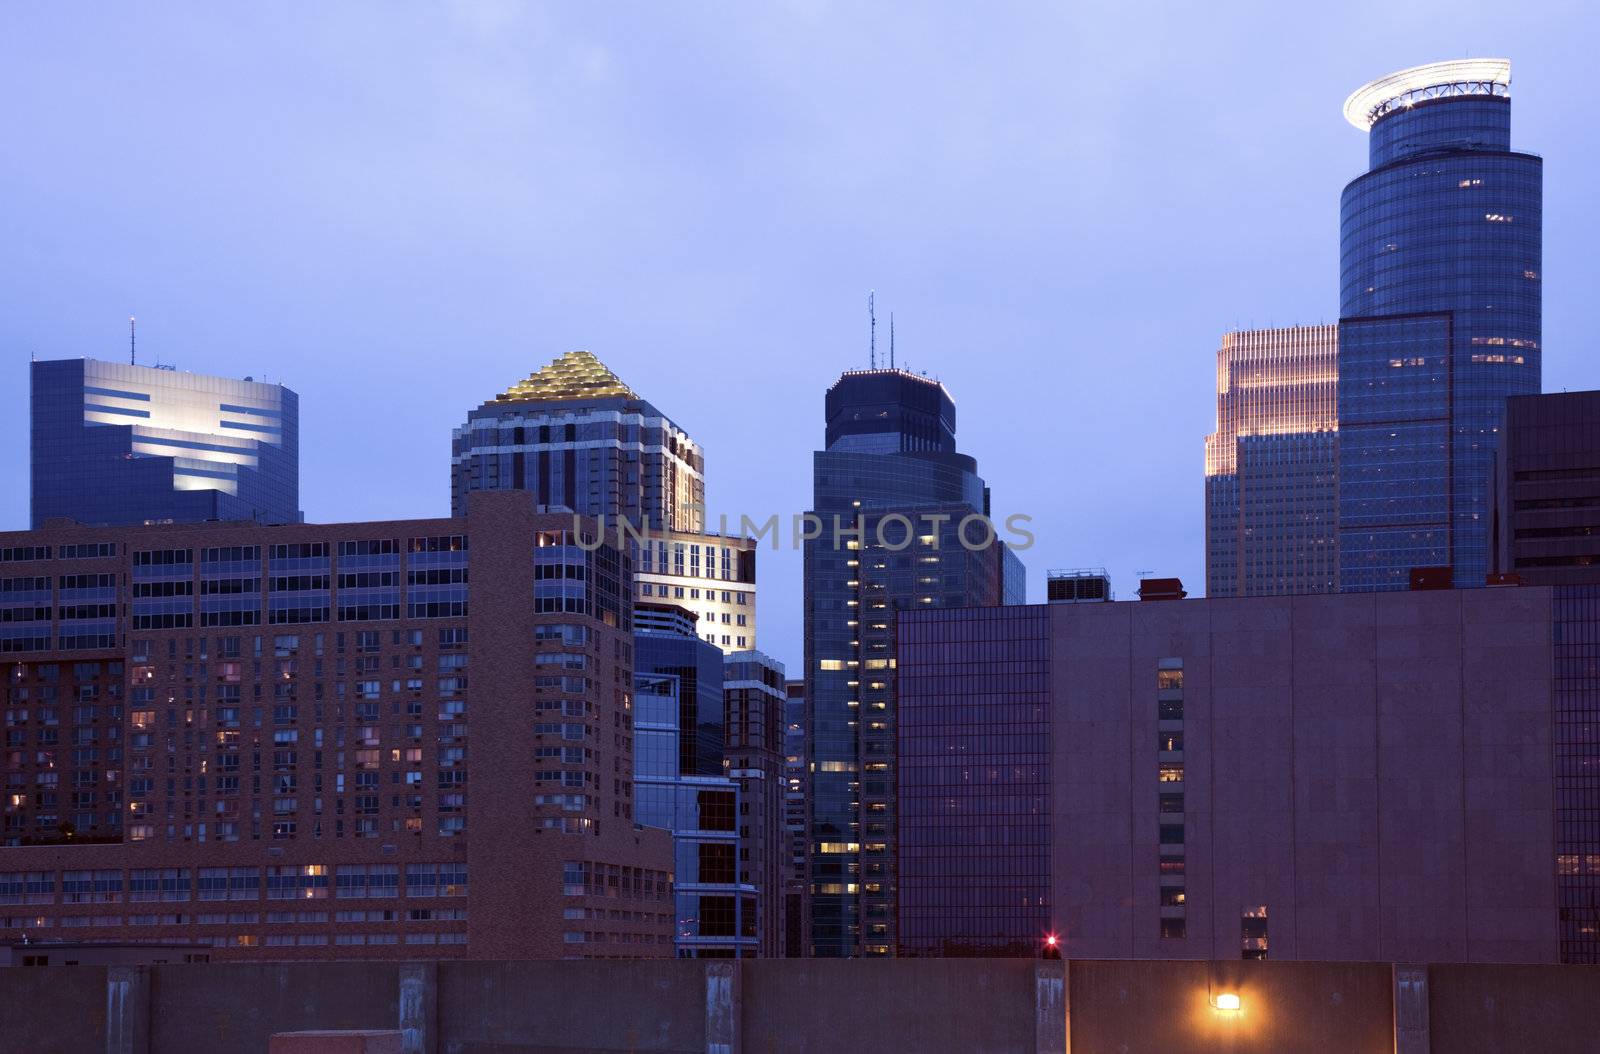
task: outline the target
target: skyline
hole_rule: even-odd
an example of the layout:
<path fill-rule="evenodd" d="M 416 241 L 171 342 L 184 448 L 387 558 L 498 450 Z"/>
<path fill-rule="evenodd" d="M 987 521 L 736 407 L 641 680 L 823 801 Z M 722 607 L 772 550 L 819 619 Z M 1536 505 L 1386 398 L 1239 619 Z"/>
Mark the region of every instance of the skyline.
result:
<path fill-rule="evenodd" d="M 15 98 L 45 99 L 8 139 L 0 192 L 13 203 L 0 309 L 9 396 L 0 524 L 27 524 L 25 368 L 28 357 L 123 359 L 128 314 L 139 315 L 141 362 L 285 383 L 303 397 L 302 506 L 311 522 L 440 516 L 448 510 L 450 430 L 470 408 L 564 352 L 586 347 L 705 447 L 710 512 L 791 515 L 807 507 L 810 453 L 823 444 L 822 394 L 843 369 L 867 366 L 866 291 L 895 314 L 899 363 L 941 378 L 960 408 L 962 447 L 980 460 L 1003 516 L 1027 512 L 1039 541 L 1024 557 L 1036 602 L 1048 567 L 1107 566 L 1123 599 L 1143 569 L 1203 587 L 1202 437 L 1213 428 L 1215 351 L 1227 329 L 1332 322 L 1337 315 L 1338 189 L 1365 169 L 1365 140 L 1339 114 L 1350 90 L 1396 69 L 1462 54 L 1504 54 L 1513 60 L 1514 144 L 1545 156 L 1545 391 L 1600 387 L 1584 358 L 1600 327 L 1581 311 L 1600 268 L 1580 254 L 1597 233 L 1580 197 L 1600 148 L 1585 138 L 1581 7 L 1556 5 L 1569 24 L 1509 25 L 1493 13 L 1381 8 L 1386 37 L 1375 42 L 1349 12 L 1297 27 L 1297 47 L 1262 56 L 1247 45 L 1256 14 L 1154 24 L 1141 52 L 1083 45 L 1132 28 L 1133 13 L 933 13 L 918 23 L 801 3 L 775 19 L 646 14 L 599 28 L 562 12 L 479 5 L 373 20 L 368 8 L 221 19 L 199 7 L 183 14 L 8 12 L 0 81 Z M 800 658 L 800 558 L 788 549 L 759 555 L 761 649 L 795 668 Z M 1060 469 L 1045 487 L 1012 451 L 1057 449 Z M 820 87 L 809 47 L 843 74 Z M 1203 77 L 1213 112 L 1188 104 Z M 344 50 L 359 25 L 366 54 Z"/>

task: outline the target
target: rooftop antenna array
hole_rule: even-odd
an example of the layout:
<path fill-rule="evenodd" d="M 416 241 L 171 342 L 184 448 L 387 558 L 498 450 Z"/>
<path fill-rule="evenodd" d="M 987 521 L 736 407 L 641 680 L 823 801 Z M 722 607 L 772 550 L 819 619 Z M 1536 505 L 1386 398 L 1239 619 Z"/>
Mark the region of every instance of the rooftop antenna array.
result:
<path fill-rule="evenodd" d="M 869 290 L 868 306 L 869 310 L 869 363 L 871 369 L 876 369 L 875 334 L 875 291 Z"/>

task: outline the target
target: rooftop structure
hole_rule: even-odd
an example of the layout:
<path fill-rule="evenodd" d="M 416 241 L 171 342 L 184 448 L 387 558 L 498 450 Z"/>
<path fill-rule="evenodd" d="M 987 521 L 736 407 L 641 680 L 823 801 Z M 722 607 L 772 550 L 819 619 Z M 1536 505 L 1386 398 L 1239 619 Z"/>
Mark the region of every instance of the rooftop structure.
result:
<path fill-rule="evenodd" d="M 1344 103 L 1344 116 L 1356 128 L 1365 132 L 1383 116 L 1397 108 L 1408 108 L 1424 100 L 1461 95 L 1508 96 L 1511 77 L 1510 60 L 1501 58 L 1483 58 L 1440 61 L 1409 68 L 1374 80 L 1355 90 Z"/>

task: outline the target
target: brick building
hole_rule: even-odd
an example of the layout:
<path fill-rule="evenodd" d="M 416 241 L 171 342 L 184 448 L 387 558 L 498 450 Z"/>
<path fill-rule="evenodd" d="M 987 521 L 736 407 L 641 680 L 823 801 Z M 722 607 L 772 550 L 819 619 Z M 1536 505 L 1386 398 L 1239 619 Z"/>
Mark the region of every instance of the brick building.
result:
<path fill-rule="evenodd" d="M 672 952 L 671 837 L 633 824 L 631 560 L 611 544 L 592 550 L 576 544 L 574 516 L 539 512 L 528 493 L 481 494 L 463 518 L 325 525 L 229 523 L 99 529 L 56 520 L 37 531 L 0 533 L 0 674 L 5 686 L 5 797 L 0 852 L 0 939 L 208 941 L 222 958 L 669 956 Z"/>

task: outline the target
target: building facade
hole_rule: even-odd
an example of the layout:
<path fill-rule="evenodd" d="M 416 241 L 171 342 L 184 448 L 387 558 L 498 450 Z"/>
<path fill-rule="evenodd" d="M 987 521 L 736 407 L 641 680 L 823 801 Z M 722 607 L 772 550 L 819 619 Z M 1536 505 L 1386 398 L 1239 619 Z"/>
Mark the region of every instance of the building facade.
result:
<path fill-rule="evenodd" d="M 298 523 L 298 395 L 284 386 L 88 359 L 34 361 L 31 366 L 31 524 L 36 529 L 57 518 L 97 526 L 237 520 Z"/>
<path fill-rule="evenodd" d="M 655 606 L 641 608 L 635 638 L 636 819 L 642 824 L 670 831 L 675 855 L 675 945 L 678 958 L 754 957 L 759 951 L 761 906 L 757 886 L 742 876 L 740 826 L 744 818 L 739 782 L 725 775 L 724 754 L 727 735 L 722 651 L 696 636 L 691 614 Z"/>
<path fill-rule="evenodd" d="M 696 614 L 696 633 L 729 654 L 755 649 L 756 636 L 756 539 L 724 535 L 678 532 L 652 532 L 638 540 L 624 530 L 622 537 L 632 546 L 636 560 L 636 589 L 642 603 L 671 605 L 688 609 Z"/>
<path fill-rule="evenodd" d="M 1496 459 L 1491 522 L 1491 573 L 1514 574 L 1529 584 L 1600 584 L 1600 390 L 1513 397 L 1507 400 L 1505 425 Z"/>
<path fill-rule="evenodd" d="M 1206 595 L 1218 597 L 1334 592 L 1338 589 L 1337 442 L 1338 326 L 1325 325 L 1225 333 L 1217 358 L 1217 426 L 1205 441 L 1206 550 Z"/>
<path fill-rule="evenodd" d="M 631 602 L 629 554 L 612 547 L 580 548 L 569 516 L 539 514 L 526 494 L 495 494 L 462 518 L 327 525 L 212 524 L 124 528 L 59 527 L 0 535 L 0 673 L 6 688 L 5 802 L 0 855 L 0 932 L 12 939 L 205 941 L 225 958 L 606 957 L 672 954 L 671 844 L 666 834 L 634 825 Z"/>
<path fill-rule="evenodd" d="M 1056 934 L 1066 958 L 1226 959 L 1251 958 L 1426 962 L 1595 962 L 1600 949 L 1600 784 L 1596 781 L 1600 680 L 1592 655 L 1600 587 L 1524 587 L 1272 598 L 1183 600 L 909 612 L 901 615 L 901 954 L 1036 955 L 1046 935 Z"/>
<path fill-rule="evenodd" d="M 525 490 L 534 493 L 539 505 L 614 521 L 623 516 L 633 525 L 658 530 L 698 532 L 704 529 L 704 457 L 698 445 L 679 427 L 643 399 L 586 350 L 567 353 L 471 412 L 466 423 L 454 431 L 452 447 L 452 513 L 461 516 L 472 493 L 482 490 Z"/>
<path fill-rule="evenodd" d="M 786 874 L 790 849 L 785 828 L 786 778 L 784 747 L 786 689 L 784 665 L 757 650 L 727 654 L 724 667 L 724 691 L 727 720 L 726 772 L 739 788 L 739 881 L 757 890 L 759 953 L 763 958 L 784 956 Z"/>
<path fill-rule="evenodd" d="M 955 450 L 955 403 L 940 383 L 916 374 L 894 369 L 846 372 L 826 394 L 826 449 L 814 453 L 814 516 L 821 532 L 805 541 L 805 697 L 807 702 L 809 954 L 819 957 L 885 956 L 895 948 L 896 717 L 895 614 L 909 608 L 998 604 L 1018 596 L 1023 584 L 1019 561 L 990 529 L 988 492 L 972 458 Z"/>
<path fill-rule="evenodd" d="M 806 790 L 808 783 L 806 752 L 806 708 L 803 679 L 787 680 L 784 709 L 785 787 L 784 817 L 787 842 L 784 896 L 784 957 L 805 958 L 809 914 L 807 910 L 807 846 Z"/>
<path fill-rule="evenodd" d="M 588 351 L 568 353 L 469 414 L 468 422 L 453 433 L 452 508 L 459 516 L 473 491 L 511 489 L 532 491 L 540 505 L 603 519 L 607 538 L 632 549 L 637 576 L 637 594 L 647 602 L 683 606 L 699 615 L 699 632 L 728 653 L 756 648 L 755 539 L 705 533 L 704 453 L 683 430 L 630 388 Z"/>
<path fill-rule="evenodd" d="M 1438 63 L 1396 73 L 1358 89 L 1346 103 L 1345 116 L 1369 136 L 1369 170 L 1346 186 L 1341 197 L 1341 282 L 1338 362 L 1340 589 L 1346 591 L 1405 589 L 1411 567 L 1452 566 L 1457 586 L 1483 585 L 1489 562 L 1489 492 L 1505 398 L 1539 392 L 1541 374 L 1542 160 L 1510 148 L 1510 62 L 1485 59 Z"/>

